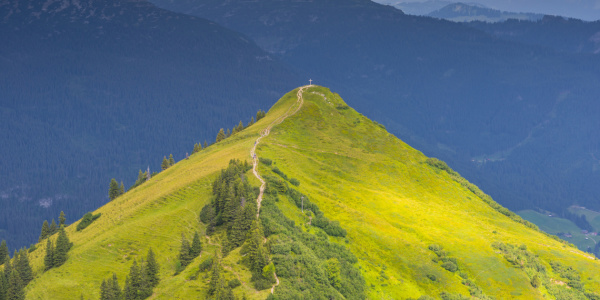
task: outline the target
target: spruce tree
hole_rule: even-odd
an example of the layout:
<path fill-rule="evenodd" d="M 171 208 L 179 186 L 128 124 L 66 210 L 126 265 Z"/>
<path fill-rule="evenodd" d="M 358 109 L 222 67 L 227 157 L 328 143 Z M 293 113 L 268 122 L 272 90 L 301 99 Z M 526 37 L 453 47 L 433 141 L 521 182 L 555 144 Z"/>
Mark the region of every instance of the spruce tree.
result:
<path fill-rule="evenodd" d="M 198 257 L 200 254 L 202 250 L 202 247 L 198 232 L 195 232 L 190 250 L 190 255 L 192 259 Z"/>
<path fill-rule="evenodd" d="M 239 125 L 238 123 L 237 130 L 238 132 L 243 130 L 244 128 L 242 121 L 240 119 Z"/>
<path fill-rule="evenodd" d="M 53 219 L 49 228 L 50 230 L 49 236 L 50 234 L 50 236 L 56 233 L 58 229 L 58 227 L 54 219 Z"/>
<path fill-rule="evenodd" d="M 231 136 L 231 132 L 230 129 L 227 129 L 227 132 L 225 136 L 227 138 Z"/>
<path fill-rule="evenodd" d="M 163 171 L 167 169 L 169 167 L 169 163 L 165 155 L 161 164 L 161 167 Z"/>
<path fill-rule="evenodd" d="M 244 209 L 239 208 L 236 212 L 236 215 L 234 219 L 233 224 L 230 231 L 228 235 L 229 240 L 231 249 L 233 249 L 241 245 L 245 239 L 245 236 L 249 228 L 248 229 L 244 228 L 244 214 L 245 206 Z"/>
<path fill-rule="evenodd" d="M 190 253 L 190 245 L 189 243 L 183 234 L 182 235 L 181 244 L 179 256 L 179 259 L 181 263 L 182 267 L 184 267 L 188 265 L 191 260 Z"/>
<path fill-rule="evenodd" d="M 255 121 L 254 117 L 251 117 L 251 119 L 248 125 L 248 127 L 254 124 L 255 122 Z"/>
<path fill-rule="evenodd" d="M 142 259 L 142 261 L 140 265 L 140 287 L 139 287 L 137 295 L 138 299 L 145 299 L 151 296 L 152 294 L 152 290 L 153 286 L 151 284 L 147 275 L 147 263 L 146 265 Z"/>
<path fill-rule="evenodd" d="M 54 248 L 51 239 L 48 239 L 47 241 L 45 258 L 44 259 L 45 270 L 47 270 L 51 269 L 54 265 Z"/>
<path fill-rule="evenodd" d="M 208 146 L 208 144 L 206 140 L 204 142 L 203 148 L 207 148 Z"/>
<path fill-rule="evenodd" d="M 112 283 L 108 285 L 109 289 L 114 300 L 120 300 L 122 296 L 122 292 L 120 287 L 118 281 L 117 277 L 115 273 L 113 273 L 113 276 L 111 281 L 108 282 Z"/>
<path fill-rule="evenodd" d="M 221 282 L 220 270 L 221 266 L 220 265 L 220 261 L 218 257 L 218 253 L 215 253 L 213 265 L 212 268 L 212 273 L 208 291 L 209 295 L 216 295 L 217 289 L 218 291 L 220 280 Z"/>
<path fill-rule="evenodd" d="M 6 297 L 7 300 L 25 300 L 24 286 L 19 275 L 18 271 L 13 269 L 9 278 Z"/>
<path fill-rule="evenodd" d="M 251 270 L 255 272 L 262 272 L 262 270 L 268 263 L 268 254 L 265 247 L 263 243 L 263 235 L 259 220 L 255 220 L 252 225 L 251 234 L 249 243 L 248 248 L 248 256 Z"/>
<path fill-rule="evenodd" d="M 131 284 L 131 280 L 130 276 L 127 276 L 123 290 L 123 299 L 126 300 L 134 300 L 137 298 L 137 294 L 135 290 Z"/>
<path fill-rule="evenodd" d="M 131 266 L 129 275 L 130 281 L 131 289 L 130 293 L 134 297 L 129 299 L 137 299 L 138 297 L 137 293 L 141 286 L 141 279 L 140 268 L 138 265 L 136 260 L 135 259 L 132 266 Z"/>
<path fill-rule="evenodd" d="M 20 278 L 24 287 L 25 286 L 32 280 L 33 280 L 33 271 L 29 261 L 28 255 L 28 251 L 26 249 L 22 249 L 19 253 L 17 258 L 15 258 L 15 269 L 18 270 L 19 275 L 20 273 Z"/>
<path fill-rule="evenodd" d="M 108 191 L 109 200 L 111 201 L 117 198 L 120 194 L 120 188 L 118 183 L 115 178 L 112 178 L 109 185 L 109 193 Z"/>
<path fill-rule="evenodd" d="M 124 194 L 125 192 L 125 188 L 123 182 L 124 181 L 121 181 L 119 189 L 119 196 Z"/>
<path fill-rule="evenodd" d="M 234 188 L 234 184 L 231 184 L 227 190 L 225 197 L 224 202 L 223 221 L 226 223 L 228 228 L 231 228 L 237 210 L 239 206 L 239 200 L 238 202 L 235 196 Z"/>
<path fill-rule="evenodd" d="M 63 211 L 61 211 L 59 218 L 59 223 L 58 225 L 59 227 L 65 225 L 66 219 L 65 215 Z"/>
<path fill-rule="evenodd" d="M 41 232 L 38 241 L 39 242 L 46 238 L 50 235 L 50 228 L 46 219 L 43 223 L 41 230 Z"/>
<path fill-rule="evenodd" d="M 0 273 L 0 300 L 6 300 L 6 287 L 4 275 L 3 273 Z"/>
<path fill-rule="evenodd" d="M 173 166 L 175 163 L 175 161 L 172 154 L 170 154 L 169 159 L 169 166 Z"/>
<path fill-rule="evenodd" d="M 193 147 L 193 149 L 192 154 L 196 153 L 200 150 L 198 150 L 198 145 L 196 142 Z"/>
<path fill-rule="evenodd" d="M 110 295 L 110 290 L 107 283 L 105 279 L 103 279 L 103 280 L 100 287 L 100 300 L 113 300 L 112 295 Z"/>
<path fill-rule="evenodd" d="M 53 266 L 56 267 L 60 266 L 66 262 L 67 258 L 67 253 L 71 247 L 71 244 L 65 231 L 63 226 L 61 227 L 56 241 L 56 245 L 54 253 L 54 259 Z"/>
<path fill-rule="evenodd" d="M 226 138 L 225 133 L 223 128 L 221 128 L 217 135 L 216 140 L 217 143 L 225 139 Z"/>
<path fill-rule="evenodd" d="M 6 258 L 9 254 L 9 252 L 6 241 L 4 240 L 3 239 L 0 243 L 0 265 L 3 265 L 5 262 Z"/>
<path fill-rule="evenodd" d="M 159 278 L 158 274 L 159 270 L 159 266 L 155 258 L 155 256 L 151 248 L 148 252 L 147 258 L 146 267 L 145 269 L 147 274 L 147 278 L 151 285 L 153 287 L 157 286 L 159 282 Z"/>

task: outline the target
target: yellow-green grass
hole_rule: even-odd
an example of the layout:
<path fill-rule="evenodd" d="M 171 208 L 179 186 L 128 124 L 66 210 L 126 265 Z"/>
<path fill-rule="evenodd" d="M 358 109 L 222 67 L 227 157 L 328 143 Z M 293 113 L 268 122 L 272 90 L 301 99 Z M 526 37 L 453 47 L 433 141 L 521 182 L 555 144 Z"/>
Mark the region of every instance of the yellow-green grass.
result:
<path fill-rule="evenodd" d="M 577 269 L 589 290 L 600 290 L 600 265 L 588 255 L 511 220 L 493 209 L 442 171 L 433 168 L 425 163 L 425 156 L 347 106 L 339 96 L 322 87 L 312 87 L 304 92 L 305 104 L 299 112 L 273 128 L 271 135 L 261 141 L 257 151 L 259 156 L 272 159 L 278 168 L 289 176 L 301 180 L 298 189 L 318 205 L 328 218 L 339 221 L 348 232 L 348 244 L 341 238 L 334 239 L 349 246 L 359 259 L 359 265 L 367 282 L 369 299 L 400 299 L 428 294 L 437 296 L 442 291 L 469 294 L 458 275 L 445 270 L 431 260 L 436 255 L 426 248 L 431 244 L 441 244 L 458 262 L 462 270 L 489 295 L 502 299 L 543 299 L 544 289 L 533 289 L 524 271 L 513 267 L 490 246 L 496 241 L 525 245 L 547 263 L 552 259 Z M 287 94 L 271 108 L 266 117 L 247 129 L 180 162 L 140 186 L 97 210 L 102 216 L 82 232 L 75 232 L 75 226 L 68 226 L 67 231 L 74 245 L 64 266 L 42 273 L 45 242 L 30 255 L 37 277 L 27 288 L 27 297 L 31 299 L 72 299 L 81 296 L 98 299 L 100 282 L 115 272 L 122 285 L 133 260 L 143 258 L 151 246 L 156 253 L 161 267 L 161 282 L 155 290 L 154 299 L 178 299 L 203 298 L 209 278 L 202 272 L 196 280 L 189 279 L 197 272 L 199 262 L 215 253 L 218 248 L 218 237 L 212 237 L 211 244 L 203 237 L 204 252 L 183 273 L 173 277 L 182 232 L 190 239 L 194 231 L 204 232 L 204 225 L 198 221 L 198 212 L 210 199 L 211 183 L 219 170 L 226 167 L 230 159 L 250 159 L 249 152 L 259 132 L 296 102 L 296 89 Z M 237 249 L 223 260 L 226 279 L 239 278 L 244 284 L 235 290 L 236 294 L 244 293 L 252 299 L 265 299 L 269 290 L 256 292 L 251 287 L 249 270 L 238 264 L 240 257 Z M 286 215 L 301 225 L 304 221 L 285 196 L 278 204 Z M 263 175 L 269 173 L 268 167 L 261 164 L 258 168 Z M 427 278 L 428 273 L 437 276 L 435 283 Z M 384 280 L 380 275 L 382 271 L 390 278 Z"/>
<path fill-rule="evenodd" d="M 374 299 L 399 299 L 427 294 L 436 295 L 443 291 L 468 293 L 458 276 L 446 271 L 430 260 L 435 256 L 426 246 L 436 243 L 444 246 L 474 280 L 486 293 L 503 299 L 510 298 L 534 299 L 543 297 L 543 292 L 532 287 L 524 272 L 509 265 L 490 245 L 496 240 L 526 246 L 547 261 L 558 260 L 583 272 L 584 281 L 590 290 L 598 290 L 600 277 L 596 275 L 600 265 L 590 256 L 513 221 L 492 209 L 475 195 L 454 181 L 444 172 L 428 167 L 423 154 L 407 145 L 352 109 L 347 108 L 339 96 L 324 88 L 312 88 L 304 93 L 305 105 L 299 113 L 273 129 L 270 136 L 259 146 L 258 155 L 274 160 L 283 172 L 300 180 L 299 191 L 311 196 L 311 200 L 318 204 L 330 219 L 339 221 L 348 231 L 349 246 L 359 258 L 369 287 L 369 296 Z M 389 280 L 380 281 L 379 274 L 384 267 Z M 426 274 L 435 274 L 439 281 L 435 283 L 426 278 Z"/>
<path fill-rule="evenodd" d="M 543 231 L 551 234 L 564 233 L 569 233 L 573 236 L 569 238 L 562 235 L 559 237 L 575 245 L 581 250 L 586 251 L 590 246 L 593 250 L 595 245 L 594 240 L 599 242 L 600 237 L 583 234 L 581 229 L 575 225 L 572 221 L 554 216 L 553 217 L 531 210 L 525 210 L 517 212 L 521 217 L 537 225 Z"/>

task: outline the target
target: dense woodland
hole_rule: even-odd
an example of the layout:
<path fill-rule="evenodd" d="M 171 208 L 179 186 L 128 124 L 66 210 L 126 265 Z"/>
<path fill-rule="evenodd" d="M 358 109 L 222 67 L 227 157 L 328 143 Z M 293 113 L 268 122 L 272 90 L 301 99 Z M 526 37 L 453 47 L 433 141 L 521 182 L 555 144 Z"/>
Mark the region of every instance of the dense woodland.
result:
<path fill-rule="evenodd" d="M 195 143 L 215 141 L 215 135 L 220 128 L 246 118 L 249 112 L 268 107 L 284 93 L 297 85 L 296 74 L 240 35 L 206 20 L 177 14 L 159 9 L 144 1 L 95 1 L 59 10 L 61 3 L 51 3 L 39 18 L 32 17 L 34 11 L 41 11 L 42 2 L 33 2 L 29 8 L 25 2 L 0 3 L 0 34 L 4 41 L 0 46 L 0 80 L 8 89 L 0 89 L 0 138 L 3 142 L 0 152 L 0 221 L 0 240 L 7 240 L 9 247 L 19 248 L 37 241 L 39 226 L 44 219 L 50 219 L 63 210 L 73 221 L 107 202 L 106 183 L 111 178 L 117 178 L 127 189 L 134 185 L 138 170 L 160 171 L 162 155 L 172 153 L 175 160 L 183 159 Z M 87 16 L 92 10 L 101 11 L 113 19 Z M 21 13 L 10 13 L 14 5 L 20 6 Z"/>

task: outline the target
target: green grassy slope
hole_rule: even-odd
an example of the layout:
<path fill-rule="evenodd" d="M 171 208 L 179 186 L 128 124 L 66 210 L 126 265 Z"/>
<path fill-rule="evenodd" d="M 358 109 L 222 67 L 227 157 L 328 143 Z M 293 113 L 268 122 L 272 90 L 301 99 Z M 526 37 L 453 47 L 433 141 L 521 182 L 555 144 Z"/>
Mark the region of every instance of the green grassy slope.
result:
<path fill-rule="evenodd" d="M 329 219 L 339 221 L 348 232 L 347 243 L 341 239 L 331 239 L 346 244 L 359 259 L 359 266 L 367 282 L 368 299 L 403 299 L 427 294 L 436 297 L 443 291 L 470 295 L 459 274 L 447 271 L 431 259 L 438 257 L 427 247 L 432 244 L 440 245 L 456 260 L 462 272 L 486 294 L 501 299 L 542 299 L 547 293 L 546 287 L 533 288 L 526 270 L 512 266 L 492 244 L 496 242 L 523 245 L 538 257 L 557 287 L 562 279 L 550 267 L 550 261 L 558 261 L 577 270 L 587 290 L 600 290 L 600 264 L 588 255 L 514 221 L 495 210 L 444 172 L 425 163 L 426 157 L 346 105 L 340 97 L 325 88 L 313 87 L 304 92 L 304 105 L 298 113 L 273 128 L 269 136 L 262 139 L 257 150 L 258 156 L 271 159 L 280 170 L 301 182 L 297 189 L 316 203 Z M 204 252 L 183 273 L 173 276 L 182 231 L 190 239 L 195 229 L 204 234 L 205 225 L 198 221 L 198 212 L 210 199 L 211 183 L 220 169 L 226 168 L 229 160 L 235 158 L 250 161 L 249 152 L 259 132 L 296 102 L 296 89 L 286 95 L 270 109 L 266 117 L 247 129 L 180 162 L 140 186 L 97 210 L 102 216 L 82 232 L 75 232 L 75 226 L 68 226 L 67 231 L 74 246 L 65 265 L 42 274 L 44 246 L 33 252 L 30 257 L 38 276 L 27 288 L 29 299 L 71 299 L 81 296 L 97 300 L 101 281 L 115 271 L 122 285 L 134 257 L 140 259 L 152 247 L 161 266 L 161 282 L 155 290 L 154 299 L 175 299 L 204 298 L 208 279 L 201 275 L 197 280 L 190 280 L 200 261 L 215 253 L 219 241 L 203 238 Z M 240 257 L 238 248 L 223 261 L 226 279 L 240 278 L 244 285 L 234 291 L 239 295 L 244 293 L 254 299 L 265 299 L 269 290 L 257 292 L 251 288 L 249 271 L 237 263 Z M 300 225 L 302 217 L 285 196 L 277 205 L 290 218 Z M 269 167 L 259 164 L 259 172 L 269 174 Z"/>

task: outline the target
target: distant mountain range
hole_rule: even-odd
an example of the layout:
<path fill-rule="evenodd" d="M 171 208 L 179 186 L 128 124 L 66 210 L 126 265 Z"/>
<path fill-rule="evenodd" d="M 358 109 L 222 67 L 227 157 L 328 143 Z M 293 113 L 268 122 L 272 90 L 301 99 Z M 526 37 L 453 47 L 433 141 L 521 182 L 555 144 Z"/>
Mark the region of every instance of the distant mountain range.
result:
<path fill-rule="evenodd" d="M 252 2 L 234 0 L 225 2 L 215 0 L 195 1 L 153 0 L 157 5 L 177 11 L 207 18 L 248 35 L 261 47 L 309 75 L 319 83 L 333 87 L 346 97 L 347 102 L 384 125 L 392 132 L 429 155 L 442 158 L 462 174 L 479 185 L 501 203 L 515 210 L 539 206 L 550 211 L 561 211 L 575 202 L 591 208 L 600 208 L 600 203 L 595 195 L 600 194 L 600 140 L 596 133 L 600 128 L 600 106 L 596 103 L 600 90 L 600 63 L 595 56 L 560 53 L 550 48 L 507 41 L 463 24 L 403 14 L 400 10 L 367 1 L 330 0 L 311 2 L 290 2 L 271 0 Z"/>
<path fill-rule="evenodd" d="M 489 8 L 483 7 L 479 5 L 473 5 L 462 3 L 453 3 L 427 14 L 427 16 L 443 19 L 456 22 L 465 22 L 478 21 L 492 23 L 505 21 L 509 19 L 523 20 L 536 21 L 542 19 L 543 15 L 541 14 L 527 13 L 521 13 L 507 12 Z"/>
<path fill-rule="evenodd" d="M 298 78 L 292 70 L 274 56 L 262 50 L 247 37 L 205 19 L 175 13 L 158 8 L 148 2 L 139 0 L 51 1 L 33 1 L 11 0 L 0 2 L 0 81 L 3 85 L 0 89 L 0 206 L 0 240 L 6 239 L 10 247 L 20 247 L 36 241 L 43 220 L 56 218 L 62 209 L 71 221 L 107 202 L 109 181 L 113 177 L 128 187 L 134 183 L 140 169 L 160 170 L 161 159 L 172 152 L 176 160 L 183 159 L 196 143 L 213 142 L 220 127 L 234 127 L 241 119 L 246 124 L 259 108 L 268 108 L 282 93 L 297 85 Z"/>

